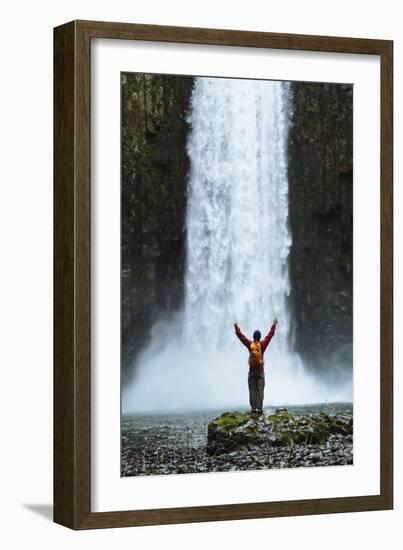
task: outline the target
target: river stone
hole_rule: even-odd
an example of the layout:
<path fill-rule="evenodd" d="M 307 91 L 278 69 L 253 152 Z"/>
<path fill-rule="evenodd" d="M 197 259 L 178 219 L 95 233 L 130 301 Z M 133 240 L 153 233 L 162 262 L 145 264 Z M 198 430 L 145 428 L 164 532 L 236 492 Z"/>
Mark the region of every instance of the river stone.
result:
<path fill-rule="evenodd" d="M 330 436 L 337 438 L 352 434 L 353 427 L 349 417 L 323 414 L 292 415 L 286 408 L 282 408 L 268 414 L 257 415 L 247 412 L 229 411 L 212 420 L 208 425 L 207 444 L 206 450 L 209 455 L 218 455 L 235 451 L 241 448 L 250 448 L 265 445 L 271 447 L 291 447 L 295 445 L 325 445 L 328 441 Z M 314 461 L 320 460 L 316 453 L 312 455 Z"/>

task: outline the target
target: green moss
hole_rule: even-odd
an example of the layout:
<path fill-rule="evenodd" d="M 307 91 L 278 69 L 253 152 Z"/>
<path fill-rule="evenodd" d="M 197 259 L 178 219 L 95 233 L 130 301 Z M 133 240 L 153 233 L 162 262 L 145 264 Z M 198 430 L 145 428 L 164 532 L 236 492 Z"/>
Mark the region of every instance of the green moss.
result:
<path fill-rule="evenodd" d="M 289 432 L 282 432 L 281 435 L 281 441 L 283 445 L 291 445 L 294 441 L 293 434 Z"/>
<path fill-rule="evenodd" d="M 275 424 L 281 422 L 288 422 L 294 419 L 293 415 L 289 413 L 290 412 L 286 409 L 279 409 L 274 412 L 266 417 L 267 420 Z"/>
<path fill-rule="evenodd" d="M 302 429 L 297 429 L 294 435 L 294 441 L 297 443 L 304 443 L 306 439 L 307 435 L 306 431 Z"/>
<path fill-rule="evenodd" d="M 245 423 L 249 420 L 250 417 L 249 414 L 236 411 L 234 412 L 228 412 L 224 413 L 219 417 L 213 420 L 212 423 L 218 427 L 228 430 L 232 429 Z"/>

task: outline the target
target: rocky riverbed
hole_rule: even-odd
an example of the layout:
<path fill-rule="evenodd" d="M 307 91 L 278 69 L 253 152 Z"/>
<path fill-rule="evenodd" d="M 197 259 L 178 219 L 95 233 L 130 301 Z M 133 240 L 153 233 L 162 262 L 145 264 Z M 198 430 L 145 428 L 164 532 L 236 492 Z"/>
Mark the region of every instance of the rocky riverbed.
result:
<path fill-rule="evenodd" d="M 230 411 L 204 421 L 207 426 L 205 439 L 191 433 L 189 426 L 184 429 L 185 435 L 167 436 L 159 441 L 154 437 L 143 435 L 143 444 L 136 444 L 137 439 L 127 440 L 122 446 L 121 476 L 172 474 L 305 467 L 348 465 L 353 463 L 353 420 L 352 411 L 320 412 L 307 413 L 299 411 L 291 413 L 288 409 L 282 408 L 255 415 L 240 411 Z M 173 432 L 165 425 L 167 434 Z M 145 433 L 150 433 L 150 428 L 146 427 Z"/>

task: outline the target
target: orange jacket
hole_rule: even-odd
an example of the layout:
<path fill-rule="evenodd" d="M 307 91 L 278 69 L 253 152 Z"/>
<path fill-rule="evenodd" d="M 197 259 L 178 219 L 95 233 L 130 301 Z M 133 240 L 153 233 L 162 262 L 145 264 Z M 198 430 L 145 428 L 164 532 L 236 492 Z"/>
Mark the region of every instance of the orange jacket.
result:
<path fill-rule="evenodd" d="M 270 330 L 263 340 L 260 340 L 261 350 L 263 356 L 272 338 L 275 334 L 276 324 L 273 324 Z M 249 351 L 253 340 L 248 339 L 242 332 L 238 325 L 236 323 L 235 328 L 235 332 L 238 338 L 245 346 Z M 251 374 L 251 369 L 249 371 Z"/>

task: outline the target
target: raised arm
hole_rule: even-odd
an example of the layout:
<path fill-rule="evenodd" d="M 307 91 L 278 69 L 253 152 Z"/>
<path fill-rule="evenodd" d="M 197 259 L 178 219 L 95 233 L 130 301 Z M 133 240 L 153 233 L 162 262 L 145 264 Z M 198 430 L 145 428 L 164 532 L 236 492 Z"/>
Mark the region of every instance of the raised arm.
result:
<path fill-rule="evenodd" d="M 270 330 L 266 336 L 261 342 L 261 348 L 263 354 L 275 333 L 277 323 L 278 323 L 277 319 L 276 318 L 273 322 L 273 323 Z"/>
<path fill-rule="evenodd" d="M 252 341 L 247 338 L 242 332 L 237 323 L 234 324 L 235 330 L 235 332 L 240 341 L 249 349 L 252 342 Z"/>

